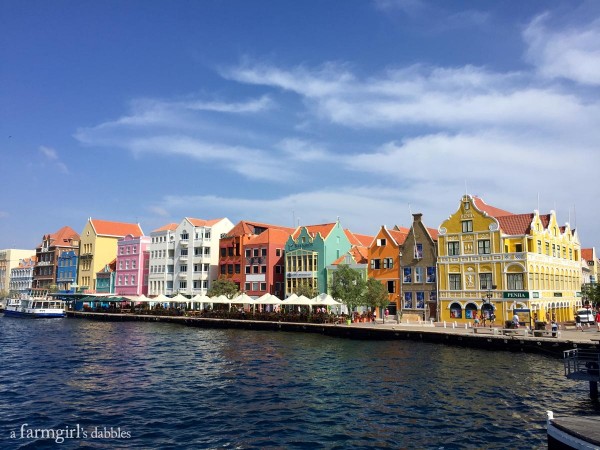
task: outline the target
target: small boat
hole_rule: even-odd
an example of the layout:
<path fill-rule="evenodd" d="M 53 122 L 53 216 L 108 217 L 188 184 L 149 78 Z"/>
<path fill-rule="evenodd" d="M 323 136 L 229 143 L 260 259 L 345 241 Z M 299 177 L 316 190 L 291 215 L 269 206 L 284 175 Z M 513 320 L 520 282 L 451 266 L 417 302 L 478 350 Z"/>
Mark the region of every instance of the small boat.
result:
<path fill-rule="evenodd" d="M 3 312 L 5 316 L 39 318 L 46 318 L 65 317 L 65 303 L 66 302 L 43 295 L 41 296 L 22 298 L 8 299 Z"/>
<path fill-rule="evenodd" d="M 548 450 L 558 450 L 577 449 L 581 450 L 588 449 L 594 449 L 598 450 L 600 447 L 600 431 L 598 431 L 598 427 L 600 420 L 597 416 L 583 417 L 568 417 L 554 418 L 553 411 L 548 411 L 547 428 Z"/>

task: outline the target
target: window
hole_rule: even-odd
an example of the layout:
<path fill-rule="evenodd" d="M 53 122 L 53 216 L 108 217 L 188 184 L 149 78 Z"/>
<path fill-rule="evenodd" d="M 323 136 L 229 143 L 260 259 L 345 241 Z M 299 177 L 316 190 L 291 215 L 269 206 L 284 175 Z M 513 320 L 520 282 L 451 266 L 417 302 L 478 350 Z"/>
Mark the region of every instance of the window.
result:
<path fill-rule="evenodd" d="M 252 266 L 253 272 L 254 274 L 258 274 L 259 272 L 259 266 Z"/>
<path fill-rule="evenodd" d="M 403 282 L 406 283 L 412 283 L 412 269 L 409 267 L 405 267 L 403 270 L 403 274 L 404 274 L 403 278 Z"/>
<path fill-rule="evenodd" d="M 463 202 L 463 206 L 464 210 L 469 210 L 470 208 L 470 203 L 468 202 Z"/>
<path fill-rule="evenodd" d="M 545 252 L 548 257 L 550 254 L 550 245 L 547 241 L 545 244 Z"/>
<path fill-rule="evenodd" d="M 380 265 L 381 261 L 380 259 L 371 259 L 371 269 L 380 269 L 381 267 Z"/>
<path fill-rule="evenodd" d="M 393 268 L 393 258 L 384 258 L 383 261 L 383 268 L 385 269 L 389 269 Z"/>
<path fill-rule="evenodd" d="M 480 273 L 479 276 L 480 285 L 480 289 L 492 289 L 492 274 L 490 273 Z"/>
<path fill-rule="evenodd" d="M 490 241 L 491 240 L 488 239 L 484 240 L 478 240 L 478 254 L 490 254 L 491 252 L 491 248 Z"/>
<path fill-rule="evenodd" d="M 248 291 L 251 289 L 251 284 L 250 282 L 246 282 L 245 285 L 245 290 Z"/>
<path fill-rule="evenodd" d="M 125 269 L 128 270 L 129 268 L 129 260 L 126 260 L 125 263 Z"/>
<path fill-rule="evenodd" d="M 414 259 L 421 259 L 423 256 L 423 245 L 420 243 L 416 243 L 414 249 Z"/>
<path fill-rule="evenodd" d="M 278 257 L 282 255 L 282 250 L 281 248 L 277 248 L 276 251 L 276 256 L 278 256 Z"/>
<path fill-rule="evenodd" d="M 259 289 L 259 282 L 252 282 L 252 290 L 254 291 L 258 291 Z"/>
<path fill-rule="evenodd" d="M 459 274 L 450 274 L 449 277 L 449 284 L 450 290 L 460 290 L 461 288 L 461 275 Z"/>
<path fill-rule="evenodd" d="M 128 284 L 128 275 L 125 275 L 124 278 L 124 285 L 127 286 Z"/>
<path fill-rule="evenodd" d="M 554 244 L 552 244 L 552 256 L 555 257 L 556 257 L 556 245 Z"/>
<path fill-rule="evenodd" d="M 131 268 L 134 269 L 136 268 L 136 260 L 132 260 L 131 263 Z"/>
<path fill-rule="evenodd" d="M 426 282 L 429 283 L 435 283 L 436 281 L 436 267 L 434 266 L 429 266 L 431 267 L 427 267 L 427 277 Z"/>
<path fill-rule="evenodd" d="M 195 247 L 194 250 L 194 256 L 201 256 L 202 254 L 202 247 Z"/>
<path fill-rule="evenodd" d="M 211 236 L 211 231 L 209 230 L 205 230 L 204 235 L 204 239 L 209 240 L 210 240 Z"/>
<path fill-rule="evenodd" d="M 423 283 L 423 267 L 415 267 L 414 271 L 415 273 L 415 283 Z"/>
<path fill-rule="evenodd" d="M 180 272 L 187 272 L 188 267 L 186 267 L 188 266 L 183 264 L 181 265 L 180 266 Z"/>
<path fill-rule="evenodd" d="M 260 270 L 262 274 L 265 274 L 267 272 L 267 268 L 266 265 L 262 265 L 261 267 L 260 265 Z"/>
<path fill-rule="evenodd" d="M 387 283 L 387 289 L 388 293 L 395 293 L 396 291 L 396 284 L 395 280 L 388 280 Z"/>
<path fill-rule="evenodd" d="M 236 274 L 240 274 L 241 272 L 241 265 L 239 264 L 235 264 L 235 272 Z"/>
<path fill-rule="evenodd" d="M 179 288 L 182 289 L 187 289 L 187 281 L 180 281 L 179 284 Z"/>
<path fill-rule="evenodd" d="M 135 275 L 131 275 L 131 285 L 135 285 Z"/>
<path fill-rule="evenodd" d="M 123 260 L 119 261 L 119 270 L 123 270 L 123 261 L 121 261 Z"/>
<path fill-rule="evenodd" d="M 460 251 L 459 242 L 448 242 L 448 255 L 451 256 L 459 255 L 460 253 Z"/>
<path fill-rule="evenodd" d="M 411 309 L 413 308 L 412 293 L 413 292 L 405 292 L 404 295 L 404 308 L 407 309 Z"/>
<path fill-rule="evenodd" d="M 283 266 L 279 265 L 276 265 L 275 268 L 275 272 L 276 274 L 280 274 L 283 273 Z"/>
<path fill-rule="evenodd" d="M 385 238 L 381 238 L 383 239 L 377 239 L 377 246 L 386 246 L 387 242 Z"/>
<path fill-rule="evenodd" d="M 262 248 L 261 251 L 261 256 L 266 257 L 267 255 L 267 250 L 266 248 Z"/>
<path fill-rule="evenodd" d="M 251 251 L 250 249 L 246 249 L 245 252 L 245 256 L 246 258 L 250 258 L 251 256 Z"/>
<path fill-rule="evenodd" d="M 425 293 L 421 291 L 417 291 L 419 292 L 416 292 L 416 308 L 419 309 L 424 309 L 425 305 Z"/>
<path fill-rule="evenodd" d="M 507 277 L 507 286 L 508 290 L 523 290 L 523 276 L 522 272 L 517 274 L 508 274 Z"/>
<path fill-rule="evenodd" d="M 181 240 L 187 240 L 189 239 L 189 235 L 187 231 L 183 231 L 180 236 Z"/>
<path fill-rule="evenodd" d="M 261 282 L 260 285 L 260 290 L 262 291 L 266 291 L 267 287 L 266 283 L 265 282 Z"/>
<path fill-rule="evenodd" d="M 515 252 L 519 253 L 523 252 L 523 245 L 521 244 L 516 244 L 515 247 Z"/>
<path fill-rule="evenodd" d="M 227 255 L 230 256 L 234 256 L 234 248 L 232 247 L 228 247 L 227 250 Z"/>
<path fill-rule="evenodd" d="M 233 274 L 234 270 L 233 264 L 228 264 L 227 267 L 227 273 L 229 274 Z"/>
<path fill-rule="evenodd" d="M 472 232 L 473 230 L 473 221 L 471 220 L 465 220 L 467 221 L 462 221 L 462 231 L 463 233 Z"/>
<path fill-rule="evenodd" d="M 225 257 L 227 255 L 226 253 L 227 251 L 225 247 L 221 247 L 223 248 L 220 248 L 220 253 L 221 257 Z"/>
<path fill-rule="evenodd" d="M 260 249 L 257 248 L 253 249 L 253 255 L 254 257 L 258 257 L 259 255 L 259 250 Z"/>
<path fill-rule="evenodd" d="M 542 253 L 542 245 L 541 240 L 538 240 L 537 243 L 537 253 L 540 254 Z"/>
<path fill-rule="evenodd" d="M 226 273 L 226 265 L 224 264 L 220 266 L 220 273 L 223 275 L 227 274 Z"/>

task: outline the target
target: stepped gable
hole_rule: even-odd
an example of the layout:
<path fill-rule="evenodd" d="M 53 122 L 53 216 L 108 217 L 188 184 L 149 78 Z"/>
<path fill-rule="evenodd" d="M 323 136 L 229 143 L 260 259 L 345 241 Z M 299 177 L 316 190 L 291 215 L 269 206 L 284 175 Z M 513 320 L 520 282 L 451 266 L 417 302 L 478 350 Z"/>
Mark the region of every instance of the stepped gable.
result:
<path fill-rule="evenodd" d="M 473 201 L 476 207 L 480 210 L 487 213 L 489 216 L 497 218 L 497 217 L 513 215 L 513 213 L 495 207 L 490 205 L 487 205 L 481 198 L 474 196 Z"/>
<path fill-rule="evenodd" d="M 296 229 L 292 235 L 292 237 L 295 241 L 297 239 L 302 229 L 305 228 L 310 236 L 314 238 L 318 234 L 320 233 L 323 239 L 326 239 L 336 225 L 337 225 L 337 221 L 332 223 L 304 226 L 300 226 Z"/>
<path fill-rule="evenodd" d="M 131 235 L 134 237 L 138 237 L 143 236 L 143 232 L 139 224 L 117 222 L 94 219 L 89 219 L 97 235 L 101 236 L 120 237 Z"/>
<path fill-rule="evenodd" d="M 178 224 L 174 223 L 170 223 L 152 231 L 153 233 L 157 232 L 166 231 L 173 231 L 177 228 Z"/>

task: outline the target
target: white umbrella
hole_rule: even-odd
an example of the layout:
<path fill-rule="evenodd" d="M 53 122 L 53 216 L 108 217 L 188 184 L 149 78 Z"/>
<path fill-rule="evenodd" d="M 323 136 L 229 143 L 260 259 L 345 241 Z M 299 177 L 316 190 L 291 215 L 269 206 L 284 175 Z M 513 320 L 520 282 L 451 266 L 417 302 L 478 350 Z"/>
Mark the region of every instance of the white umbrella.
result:
<path fill-rule="evenodd" d="M 253 299 L 245 293 L 243 293 L 235 297 L 232 301 L 232 303 L 250 304 L 254 304 L 254 299 Z"/>
<path fill-rule="evenodd" d="M 174 297 L 169 299 L 170 302 L 173 303 L 186 303 L 190 300 L 181 294 L 178 294 Z"/>
<path fill-rule="evenodd" d="M 269 293 L 267 293 L 262 296 L 254 300 L 254 303 L 259 304 L 269 304 L 273 305 L 277 304 L 281 304 L 283 302 L 277 297 Z"/>
<path fill-rule="evenodd" d="M 333 306 L 341 305 L 341 303 L 337 301 L 330 295 L 325 293 L 321 293 L 321 294 L 314 298 L 316 305 Z"/>
<path fill-rule="evenodd" d="M 316 303 L 315 301 L 308 298 L 303 295 L 299 296 L 292 294 L 292 295 L 282 302 L 282 304 L 287 305 L 299 305 L 310 306 Z"/>
<path fill-rule="evenodd" d="M 209 296 L 197 294 L 190 300 L 192 304 L 196 304 L 200 303 L 201 306 L 200 309 L 204 309 L 203 308 L 204 303 L 211 303 L 211 300 Z M 195 309 L 197 308 L 192 308 Z"/>
<path fill-rule="evenodd" d="M 219 296 L 210 298 L 210 302 L 213 303 L 229 304 L 233 303 L 233 301 L 225 296 L 226 295 L 221 295 Z"/>

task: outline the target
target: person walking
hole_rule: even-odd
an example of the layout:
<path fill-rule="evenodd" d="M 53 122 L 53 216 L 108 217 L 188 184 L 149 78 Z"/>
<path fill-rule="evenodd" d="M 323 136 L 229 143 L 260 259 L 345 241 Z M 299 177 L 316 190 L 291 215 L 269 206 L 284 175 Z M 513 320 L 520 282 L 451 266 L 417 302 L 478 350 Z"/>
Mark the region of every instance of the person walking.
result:
<path fill-rule="evenodd" d="M 599 309 L 596 313 L 595 320 L 598 331 L 600 331 L 600 311 Z"/>
<path fill-rule="evenodd" d="M 579 315 L 576 315 L 575 321 L 576 323 L 576 330 L 581 330 L 583 332 L 582 324 L 581 323 L 581 319 Z"/>

